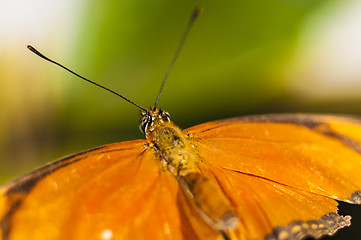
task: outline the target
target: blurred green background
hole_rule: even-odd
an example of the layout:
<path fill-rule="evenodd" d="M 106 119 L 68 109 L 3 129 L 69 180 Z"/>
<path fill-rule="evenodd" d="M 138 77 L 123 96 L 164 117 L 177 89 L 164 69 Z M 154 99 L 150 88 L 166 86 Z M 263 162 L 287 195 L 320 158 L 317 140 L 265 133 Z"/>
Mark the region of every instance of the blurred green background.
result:
<path fill-rule="evenodd" d="M 74 152 L 113 142 L 143 138 L 137 127 L 139 110 L 122 100 L 69 74 L 65 71 L 39 58 L 26 49 L 26 44 L 31 44 L 46 55 L 64 64 L 73 70 L 124 95 L 139 104 L 147 108 L 153 105 L 163 77 L 176 49 L 194 6 L 203 6 L 204 11 L 195 24 L 173 69 L 160 99 L 159 106 L 170 113 L 174 122 L 184 128 L 210 120 L 251 114 L 285 112 L 321 112 L 361 115 L 361 2 L 353 0 L 310 0 L 184 1 L 142 1 L 136 0 L 130 1 L 79 1 L 15 0 L 0 2 L 0 138 L 0 182 L 8 181 L 53 160 Z M 355 239 L 361 236 L 361 208 L 353 208 L 353 230 L 342 231 L 335 239 Z M 343 214 L 351 212 L 346 204 Z"/>

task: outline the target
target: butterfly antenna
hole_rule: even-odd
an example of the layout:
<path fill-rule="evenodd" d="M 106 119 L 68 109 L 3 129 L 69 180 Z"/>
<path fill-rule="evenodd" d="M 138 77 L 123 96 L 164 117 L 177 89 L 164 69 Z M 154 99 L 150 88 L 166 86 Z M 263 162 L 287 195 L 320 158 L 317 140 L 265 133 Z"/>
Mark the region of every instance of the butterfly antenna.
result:
<path fill-rule="evenodd" d="M 203 9 L 200 7 L 196 7 L 193 12 L 191 16 L 185 31 L 184 32 L 179 44 L 176 52 L 168 68 L 164 78 L 162 82 L 160 90 L 157 97 L 156 101 L 154 105 L 154 108 L 156 108 L 159 98 L 161 94 L 166 81 L 171 70 L 174 64 L 177 59 L 182 48 L 184 44 L 189 32 L 198 16 L 199 16 Z"/>
<path fill-rule="evenodd" d="M 106 87 L 101 85 L 82 76 L 78 74 L 59 63 L 47 57 L 30 45 L 28 45 L 27 48 L 40 57 L 54 64 L 59 66 L 67 71 L 80 78 L 103 89 L 118 96 L 137 107 L 146 112 L 147 110 L 139 105 L 126 98 L 120 94 Z"/>

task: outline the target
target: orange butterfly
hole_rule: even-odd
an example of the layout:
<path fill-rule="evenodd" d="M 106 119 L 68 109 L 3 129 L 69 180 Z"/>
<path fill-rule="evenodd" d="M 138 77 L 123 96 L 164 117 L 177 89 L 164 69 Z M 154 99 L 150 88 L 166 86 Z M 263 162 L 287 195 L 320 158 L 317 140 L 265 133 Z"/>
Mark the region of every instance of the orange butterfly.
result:
<path fill-rule="evenodd" d="M 0 188 L 0 235 L 2 240 L 29 239 L 191 239 L 234 239 L 251 240 L 258 239 L 299 240 L 308 236 L 316 238 L 333 234 L 339 229 L 350 225 L 350 216 L 337 215 L 337 200 L 361 205 L 361 121 L 345 117 L 295 114 L 291 115 L 266 115 L 238 118 L 205 123 L 182 131 L 170 121 L 170 114 L 155 107 L 148 110 L 136 105 L 144 110 L 138 124 L 147 139 L 110 144 L 72 155 L 51 163 Z M 63 66 L 49 59 L 29 46 L 38 55 L 64 68 Z M 199 13 L 197 9 L 190 23 Z"/>

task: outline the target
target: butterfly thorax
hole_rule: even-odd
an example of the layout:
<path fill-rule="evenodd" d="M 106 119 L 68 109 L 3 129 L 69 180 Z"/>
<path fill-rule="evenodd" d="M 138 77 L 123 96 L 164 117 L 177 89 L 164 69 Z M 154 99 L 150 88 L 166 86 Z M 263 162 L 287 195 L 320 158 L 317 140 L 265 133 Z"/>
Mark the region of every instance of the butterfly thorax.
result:
<path fill-rule="evenodd" d="M 170 171 L 177 177 L 183 176 L 193 172 L 199 172 L 197 165 L 199 161 L 195 156 L 193 148 L 189 143 L 185 134 L 171 121 L 168 113 L 159 109 L 151 109 L 147 112 L 142 114 L 139 125 L 141 130 L 144 132 L 149 143 L 157 156 L 166 168 Z"/>
<path fill-rule="evenodd" d="M 201 174 L 199 167 L 203 160 L 197 155 L 188 136 L 175 125 L 171 121 L 168 113 L 159 109 L 151 108 L 150 110 L 142 114 L 139 123 L 139 127 L 146 137 L 149 145 L 153 149 L 155 158 L 159 160 L 163 165 L 165 170 L 171 172 L 177 179 L 181 187 L 189 201 L 199 212 L 202 218 L 216 230 L 229 230 L 235 228 L 238 223 L 238 219 L 229 200 L 225 195 L 217 183 Z"/>

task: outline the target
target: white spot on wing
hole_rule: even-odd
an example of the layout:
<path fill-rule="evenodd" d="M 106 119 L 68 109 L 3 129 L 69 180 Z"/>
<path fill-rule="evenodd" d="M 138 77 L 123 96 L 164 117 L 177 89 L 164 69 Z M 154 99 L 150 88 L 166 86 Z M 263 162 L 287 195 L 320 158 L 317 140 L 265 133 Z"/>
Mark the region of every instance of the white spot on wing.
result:
<path fill-rule="evenodd" d="M 170 228 L 168 223 L 165 223 L 164 226 L 164 230 L 165 234 L 170 235 L 171 233 Z"/>
<path fill-rule="evenodd" d="M 101 234 L 101 239 L 104 240 L 109 240 L 113 239 L 113 232 L 109 229 L 104 230 Z"/>

